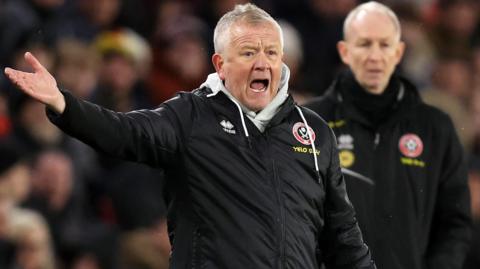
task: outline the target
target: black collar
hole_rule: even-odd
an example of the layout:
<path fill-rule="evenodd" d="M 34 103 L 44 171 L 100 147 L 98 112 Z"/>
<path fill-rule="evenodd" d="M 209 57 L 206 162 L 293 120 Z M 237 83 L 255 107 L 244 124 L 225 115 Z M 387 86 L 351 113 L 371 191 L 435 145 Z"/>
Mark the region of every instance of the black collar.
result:
<path fill-rule="evenodd" d="M 403 96 L 404 92 L 401 81 L 397 76 L 393 75 L 390 80 L 385 90 L 382 94 L 371 94 L 360 85 L 356 80 L 352 72 L 349 70 L 341 73 L 337 82 L 337 87 L 340 99 L 347 106 L 351 107 L 350 111 L 353 112 L 351 116 L 360 120 L 370 126 L 376 128 L 387 120 L 387 119 L 397 107 L 398 102 Z"/>

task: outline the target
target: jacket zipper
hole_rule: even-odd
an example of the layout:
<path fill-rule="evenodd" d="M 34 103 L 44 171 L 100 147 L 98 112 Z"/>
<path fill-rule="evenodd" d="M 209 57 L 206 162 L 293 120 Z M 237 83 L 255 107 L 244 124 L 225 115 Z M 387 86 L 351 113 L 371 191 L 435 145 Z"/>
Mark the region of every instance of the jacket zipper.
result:
<path fill-rule="evenodd" d="M 378 132 L 375 133 L 374 144 L 374 150 L 376 149 L 380 141 L 380 133 Z"/>
<path fill-rule="evenodd" d="M 281 197 L 281 185 L 278 178 L 276 173 L 275 162 L 276 161 L 272 160 L 273 178 L 275 189 L 277 201 L 279 208 L 280 217 L 277 220 L 280 226 L 281 237 L 280 244 L 280 267 L 281 269 L 286 267 L 285 248 L 286 250 L 285 239 L 286 235 L 285 219 L 285 215 L 284 208 Z"/>

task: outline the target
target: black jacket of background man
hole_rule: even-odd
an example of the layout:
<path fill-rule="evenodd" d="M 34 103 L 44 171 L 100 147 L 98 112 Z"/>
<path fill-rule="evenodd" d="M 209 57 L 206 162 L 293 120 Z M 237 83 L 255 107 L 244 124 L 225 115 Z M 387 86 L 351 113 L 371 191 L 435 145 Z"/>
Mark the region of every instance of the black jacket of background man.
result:
<path fill-rule="evenodd" d="M 345 175 L 348 194 L 355 208 L 360 227 L 378 268 L 395 269 L 461 269 L 470 238 L 470 205 L 466 166 L 463 152 L 450 118 L 444 113 L 422 102 L 416 89 L 407 81 L 394 76 L 390 82 L 386 92 L 381 96 L 371 96 L 354 81 L 352 73 L 342 73 L 323 97 L 317 99 L 306 105 L 325 119 L 333 129 L 337 137 L 342 170 Z M 378 101 L 369 104 L 368 98 Z"/>

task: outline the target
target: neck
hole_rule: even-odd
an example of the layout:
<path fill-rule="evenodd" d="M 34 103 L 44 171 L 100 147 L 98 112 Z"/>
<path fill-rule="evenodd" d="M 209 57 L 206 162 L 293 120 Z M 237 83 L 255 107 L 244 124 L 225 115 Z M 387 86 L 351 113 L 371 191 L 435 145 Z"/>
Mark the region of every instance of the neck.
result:
<path fill-rule="evenodd" d="M 393 108 L 398 92 L 400 83 L 398 78 L 392 77 L 390 80 L 388 85 L 381 90 L 378 90 L 381 88 L 371 89 L 359 84 L 351 72 L 347 70 L 342 76 L 340 82 L 340 89 L 345 100 L 347 102 L 355 107 L 373 126 L 377 126 L 382 122 L 383 122 Z"/>
<path fill-rule="evenodd" d="M 360 83 L 361 86 L 367 93 L 375 95 L 381 95 L 385 92 L 387 85 L 380 86 L 376 87 L 369 87 L 365 85 L 361 85 Z"/>

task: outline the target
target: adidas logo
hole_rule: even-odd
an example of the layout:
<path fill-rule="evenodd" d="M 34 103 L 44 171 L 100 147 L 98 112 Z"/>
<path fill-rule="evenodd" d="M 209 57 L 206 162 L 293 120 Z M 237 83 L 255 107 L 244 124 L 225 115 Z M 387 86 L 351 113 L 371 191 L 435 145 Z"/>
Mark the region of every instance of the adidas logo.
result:
<path fill-rule="evenodd" d="M 220 123 L 220 124 L 223 128 L 223 130 L 227 133 L 232 134 L 236 134 L 236 132 L 234 128 L 234 126 L 230 121 L 226 120 L 222 120 Z"/>

